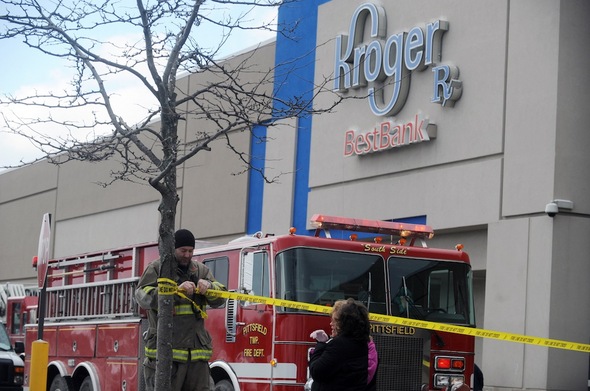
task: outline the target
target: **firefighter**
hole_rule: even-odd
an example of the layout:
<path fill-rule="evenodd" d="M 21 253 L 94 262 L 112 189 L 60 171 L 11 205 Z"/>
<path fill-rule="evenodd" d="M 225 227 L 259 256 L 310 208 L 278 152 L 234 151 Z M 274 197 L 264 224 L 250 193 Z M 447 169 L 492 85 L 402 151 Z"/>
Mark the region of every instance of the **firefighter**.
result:
<path fill-rule="evenodd" d="M 211 337 L 204 325 L 205 309 L 207 304 L 217 308 L 224 303 L 224 299 L 210 297 L 206 294 L 206 290 L 227 290 L 224 286 L 216 280 L 210 270 L 203 263 L 191 260 L 195 244 L 194 235 L 188 230 L 182 229 L 175 232 L 175 255 L 178 266 L 176 276 L 173 277 L 178 287 L 178 292 L 174 296 L 174 303 L 172 345 L 173 364 L 171 381 L 172 391 L 210 391 L 211 383 L 208 361 L 212 354 Z M 139 281 L 135 296 L 140 306 L 148 311 L 149 328 L 145 340 L 144 376 L 147 391 L 153 391 L 155 386 L 155 370 L 157 342 L 158 279 L 160 275 L 160 260 L 156 260 L 147 267 Z"/>

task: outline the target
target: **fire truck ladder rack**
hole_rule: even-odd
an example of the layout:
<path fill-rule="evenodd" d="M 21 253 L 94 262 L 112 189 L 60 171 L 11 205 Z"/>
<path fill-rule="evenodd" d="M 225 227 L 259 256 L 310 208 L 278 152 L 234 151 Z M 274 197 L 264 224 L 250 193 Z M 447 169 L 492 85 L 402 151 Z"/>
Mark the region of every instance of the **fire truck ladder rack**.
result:
<path fill-rule="evenodd" d="M 119 256 L 109 253 L 97 256 L 80 258 L 54 262 L 49 264 L 50 272 L 49 278 L 54 281 L 48 285 L 46 296 L 46 321 L 88 320 L 120 318 L 135 316 L 140 312 L 134 298 L 134 294 L 139 277 L 117 279 L 114 274 Z M 105 274 L 99 281 L 94 281 L 93 276 L 98 273 Z M 136 268 L 137 263 L 134 259 L 132 268 Z M 137 259 L 137 251 L 134 251 L 134 258 Z M 136 275 L 134 269 L 132 276 Z"/>

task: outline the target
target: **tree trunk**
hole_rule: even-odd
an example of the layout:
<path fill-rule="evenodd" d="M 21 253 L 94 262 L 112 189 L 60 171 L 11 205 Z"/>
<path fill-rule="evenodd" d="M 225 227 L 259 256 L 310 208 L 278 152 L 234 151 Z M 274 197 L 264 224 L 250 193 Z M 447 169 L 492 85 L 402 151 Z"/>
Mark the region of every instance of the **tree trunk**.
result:
<path fill-rule="evenodd" d="M 174 253 L 174 238 L 176 210 L 178 202 L 176 169 L 172 168 L 163 178 L 163 182 L 155 186 L 161 194 L 159 209 L 161 219 L 159 227 L 159 251 L 161 262 L 160 277 L 175 280 L 177 263 Z M 173 320 L 174 295 L 158 295 L 158 302 L 157 350 L 155 386 L 155 390 L 171 390 Z M 172 144 L 169 149 L 164 148 L 167 159 L 163 159 L 165 163 L 176 160 L 176 137 L 172 137 Z M 169 127 L 176 134 L 177 122 Z"/>
<path fill-rule="evenodd" d="M 173 309 L 174 303 L 174 295 L 158 295 L 158 302 L 157 350 L 155 388 L 157 390 L 169 390 L 171 386 L 172 352 Z M 176 268 L 176 260 L 174 256 L 174 224 L 177 201 L 176 193 L 171 193 L 162 196 L 161 202 L 159 208 L 162 218 L 159 229 L 160 234 L 159 249 L 161 257 L 161 261 L 160 278 L 174 279 L 174 271 Z"/>

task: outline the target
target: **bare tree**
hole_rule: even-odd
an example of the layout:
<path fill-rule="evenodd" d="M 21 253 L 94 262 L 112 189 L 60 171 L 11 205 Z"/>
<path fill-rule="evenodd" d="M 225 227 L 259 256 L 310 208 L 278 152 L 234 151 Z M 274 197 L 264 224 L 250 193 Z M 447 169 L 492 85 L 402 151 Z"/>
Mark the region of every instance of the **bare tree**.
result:
<path fill-rule="evenodd" d="M 161 276 L 171 278 L 176 268 L 174 253 L 174 225 L 178 200 L 176 167 L 203 151 L 209 151 L 211 142 L 222 137 L 232 148 L 230 131 L 249 131 L 255 126 L 263 123 L 269 127 L 277 120 L 313 113 L 309 101 L 296 96 L 280 102 L 273 94 L 273 82 L 278 69 L 262 69 L 247 55 L 233 61 L 217 61 L 220 50 L 233 31 L 248 29 L 261 29 L 289 36 L 292 26 L 279 26 L 273 21 L 256 25 L 247 19 L 250 12 L 258 7 L 275 8 L 286 1 L 271 0 L 1 0 L 4 9 L 0 11 L 0 39 L 20 39 L 32 49 L 54 58 L 61 59 L 72 67 L 74 75 L 69 87 L 60 92 L 34 93 L 27 96 L 7 96 L 0 102 L 15 105 L 40 107 L 48 110 L 44 118 L 4 117 L 5 125 L 14 133 L 24 136 L 43 152 L 42 158 L 59 165 L 71 160 L 99 162 L 115 158 L 121 163 L 120 169 L 112 172 L 112 180 L 125 180 L 147 182 L 160 193 L 159 249 L 162 262 Z M 161 294 L 159 304 L 157 389 L 170 389 L 172 300 Z M 112 88 L 117 77 L 132 77 L 145 92 L 145 112 L 141 120 L 130 123 L 115 102 L 116 95 Z M 189 117 L 196 118 L 207 124 L 205 128 L 197 129 L 190 144 L 179 139 L 178 124 Z M 184 72 L 205 73 L 209 83 L 182 89 L 176 79 Z M 108 33 L 118 29 L 135 34 L 136 39 L 120 43 L 106 38 Z M 214 26 L 222 31 L 213 47 L 205 48 L 203 36 Z M 73 121 L 70 115 L 59 115 L 66 109 L 69 114 L 75 109 L 87 110 L 88 115 L 81 121 Z M 42 132 L 48 124 L 57 125 L 67 133 L 59 136 Z M 220 6 L 233 10 L 241 6 L 241 13 L 214 13 Z M 234 149 L 248 169 L 252 168 L 247 154 Z M 108 131 L 99 133 L 107 125 Z"/>

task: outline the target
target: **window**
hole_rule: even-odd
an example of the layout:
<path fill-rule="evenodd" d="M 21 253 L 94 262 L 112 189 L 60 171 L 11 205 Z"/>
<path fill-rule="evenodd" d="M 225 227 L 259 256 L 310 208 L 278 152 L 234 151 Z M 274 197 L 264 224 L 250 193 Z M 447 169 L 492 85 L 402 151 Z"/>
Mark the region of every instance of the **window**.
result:
<path fill-rule="evenodd" d="M 210 269 L 215 279 L 226 287 L 228 287 L 229 271 L 229 261 L 227 257 L 218 257 L 220 258 L 207 259 L 202 262 Z"/>
<path fill-rule="evenodd" d="M 11 334 L 20 334 L 21 326 L 21 303 L 13 303 L 12 306 L 12 323 L 10 328 L 11 332 Z"/>
<path fill-rule="evenodd" d="M 11 342 L 10 342 L 8 334 L 6 332 L 4 324 L 0 322 L 0 350 L 6 350 L 6 351 L 11 349 Z"/>
<path fill-rule="evenodd" d="M 268 297 L 270 296 L 270 284 L 268 258 L 268 254 L 263 251 L 256 252 L 247 252 L 242 255 L 242 263 L 240 279 L 240 290 L 249 294 Z"/>
<path fill-rule="evenodd" d="M 207 259 L 202 262 L 210 269 L 210 270 L 217 281 L 222 284 L 227 288 L 228 287 L 229 273 L 229 261 L 227 257 L 217 257 L 219 258 Z M 216 308 L 222 308 L 226 305 L 224 302 L 224 305 Z"/>
<path fill-rule="evenodd" d="M 457 262 L 446 262 L 433 260 L 413 259 L 391 257 L 388 262 L 392 299 L 392 315 L 441 322 L 474 325 L 473 301 L 471 283 L 471 270 L 468 264 Z"/>
<path fill-rule="evenodd" d="M 285 251 L 277 255 L 277 298 L 314 304 L 327 305 L 331 306 L 336 300 L 351 298 L 363 302 L 370 312 L 386 314 L 386 304 L 384 262 L 381 256 L 373 254 L 364 254 L 322 249 L 297 248 Z M 298 310 L 282 308 L 283 311 L 295 312 Z"/>

